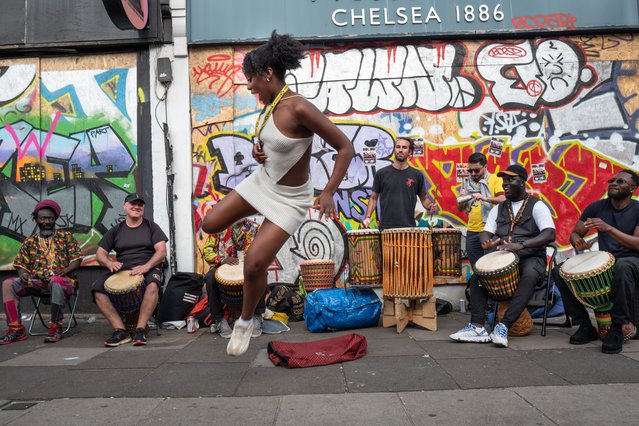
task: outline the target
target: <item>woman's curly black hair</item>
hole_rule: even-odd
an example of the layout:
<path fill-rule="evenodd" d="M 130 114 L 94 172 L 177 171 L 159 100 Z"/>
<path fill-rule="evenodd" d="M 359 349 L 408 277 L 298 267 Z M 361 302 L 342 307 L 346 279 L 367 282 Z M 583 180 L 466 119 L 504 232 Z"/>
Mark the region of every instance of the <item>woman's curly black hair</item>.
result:
<path fill-rule="evenodd" d="M 302 43 L 298 41 L 288 34 L 282 35 L 277 34 L 274 29 L 268 42 L 249 52 L 245 57 L 243 61 L 243 72 L 247 78 L 257 75 L 263 75 L 269 67 L 273 69 L 274 75 L 283 81 L 286 71 L 296 69 L 301 66 L 301 61 L 305 55 L 305 49 Z"/>

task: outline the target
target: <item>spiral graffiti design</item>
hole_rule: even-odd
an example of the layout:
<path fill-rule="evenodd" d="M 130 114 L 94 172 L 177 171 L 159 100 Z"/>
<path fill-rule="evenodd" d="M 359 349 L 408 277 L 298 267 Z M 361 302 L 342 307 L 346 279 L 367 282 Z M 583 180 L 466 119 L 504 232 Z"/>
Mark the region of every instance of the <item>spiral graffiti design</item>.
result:
<path fill-rule="evenodd" d="M 297 240 L 302 257 L 308 260 L 317 259 L 332 259 L 334 254 L 334 249 L 335 243 L 330 229 L 325 223 L 315 220 L 310 220 L 303 223 L 297 231 Z"/>

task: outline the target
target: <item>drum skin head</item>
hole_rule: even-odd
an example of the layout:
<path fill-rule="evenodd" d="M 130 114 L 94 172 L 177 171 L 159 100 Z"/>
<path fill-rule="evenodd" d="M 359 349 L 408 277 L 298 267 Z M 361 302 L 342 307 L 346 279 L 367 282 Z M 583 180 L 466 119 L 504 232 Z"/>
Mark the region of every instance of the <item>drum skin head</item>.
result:
<path fill-rule="evenodd" d="M 243 263 L 240 263 L 236 265 L 225 264 L 219 267 L 216 271 L 215 276 L 218 281 L 227 282 L 243 282 L 244 278 L 243 273 Z"/>
<path fill-rule="evenodd" d="M 476 262 L 475 267 L 476 270 L 484 272 L 488 272 L 500 270 L 506 267 L 511 264 L 516 260 L 516 256 L 512 252 L 506 251 L 496 251 L 483 256 Z"/>
<path fill-rule="evenodd" d="M 347 235 L 363 235 L 376 234 L 380 234 L 380 233 L 379 229 L 360 229 L 358 230 L 351 230 L 347 231 Z"/>
<path fill-rule="evenodd" d="M 144 281 L 144 277 L 142 274 L 134 275 L 130 275 L 131 270 L 123 270 L 113 274 L 106 280 L 104 285 L 106 290 L 112 293 L 126 293 L 136 288 Z"/>
<path fill-rule="evenodd" d="M 569 259 L 561 265 L 561 270 L 562 272 L 569 275 L 579 275 L 600 270 L 611 261 L 612 256 L 610 253 L 603 251 L 590 251 L 592 252 L 581 253 Z"/>

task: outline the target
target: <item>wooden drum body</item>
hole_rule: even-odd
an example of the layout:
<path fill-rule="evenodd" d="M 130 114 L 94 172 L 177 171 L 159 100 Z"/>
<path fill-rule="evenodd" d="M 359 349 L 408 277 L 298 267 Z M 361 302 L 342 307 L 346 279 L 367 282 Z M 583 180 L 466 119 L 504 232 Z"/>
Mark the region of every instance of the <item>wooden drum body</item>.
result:
<path fill-rule="evenodd" d="M 611 309 L 612 305 L 610 300 L 611 284 L 612 282 L 615 259 L 613 255 L 604 251 L 593 251 L 580 254 L 573 257 L 564 262 L 560 268 L 560 274 L 574 295 L 583 305 L 599 311 L 607 311 Z"/>
<path fill-rule="evenodd" d="M 434 275 L 448 277 L 461 277 L 462 273 L 462 265 L 461 246 L 462 234 L 461 230 L 455 229 L 432 229 L 432 237 L 434 264 Z"/>
<path fill-rule="evenodd" d="M 225 264 L 216 269 L 215 278 L 218 284 L 220 291 L 220 298 L 223 304 L 234 306 L 241 306 L 243 302 L 243 286 L 244 282 L 243 269 L 243 263 L 240 263 L 236 265 Z"/>
<path fill-rule="evenodd" d="M 142 274 L 136 275 L 130 275 L 130 270 L 125 270 L 112 274 L 105 282 L 104 287 L 113 305 L 118 312 L 125 313 L 139 311 L 142 302 L 144 291 L 144 285 L 143 287 L 144 277 Z"/>
<path fill-rule="evenodd" d="M 382 274 L 383 293 L 384 297 L 395 298 L 420 299 L 429 298 L 433 293 L 434 278 L 433 273 L 433 256 L 431 234 L 429 230 L 418 228 L 397 228 L 382 230 L 382 257 L 383 261 Z"/>
<path fill-rule="evenodd" d="M 491 298 L 498 301 L 510 299 L 518 285 L 519 279 L 518 257 L 513 253 L 506 251 L 496 251 L 483 256 L 476 262 L 474 271 L 483 287 Z"/>
<path fill-rule="evenodd" d="M 126 331 L 133 335 L 137 326 L 139 312 L 142 302 L 145 288 L 143 275 L 130 275 L 130 270 L 124 270 L 111 275 L 104 283 L 104 287 L 114 307 L 122 316 Z"/>
<path fill-rule="evenodd" d="M 333 286 L 335 274 L 335 261 L 328 259 L 319 259 L 317 260 L 307 260 L 300 263 L 300 268 L 304 287 L 307 293 L 319 288 L 332 288 Z"/>
<path fill-rule="evenodd" d="M 349 267 L 349 283 L 352 285 L 362 285 L 374 287 L 382 286 L 382 264 L 381 241 L 381 234 L 379 230 L 373 229 L 365 229 L 363 230 L 353 230 L 347 232 Z"/>

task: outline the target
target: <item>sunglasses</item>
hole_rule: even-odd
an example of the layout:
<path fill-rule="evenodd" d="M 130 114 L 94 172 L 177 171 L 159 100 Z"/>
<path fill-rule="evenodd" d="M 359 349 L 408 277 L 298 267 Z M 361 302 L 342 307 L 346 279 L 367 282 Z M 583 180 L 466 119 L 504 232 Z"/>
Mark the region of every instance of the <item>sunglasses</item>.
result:
<path fill-rule="evenodd" d="M 481 168 L 469 168 L 468 170 L 470 174 L 476 174 L 480 173 L 483 169 L 483 167 Z"/>
<path fill-rule="evenodd" d="M 627 184 L 629 183 L 625 180 L 621 178 L 612 178 L 608 180 L 608 184 L 611 184 L 616 183 L 621 185 L 623 184 Z"/>

